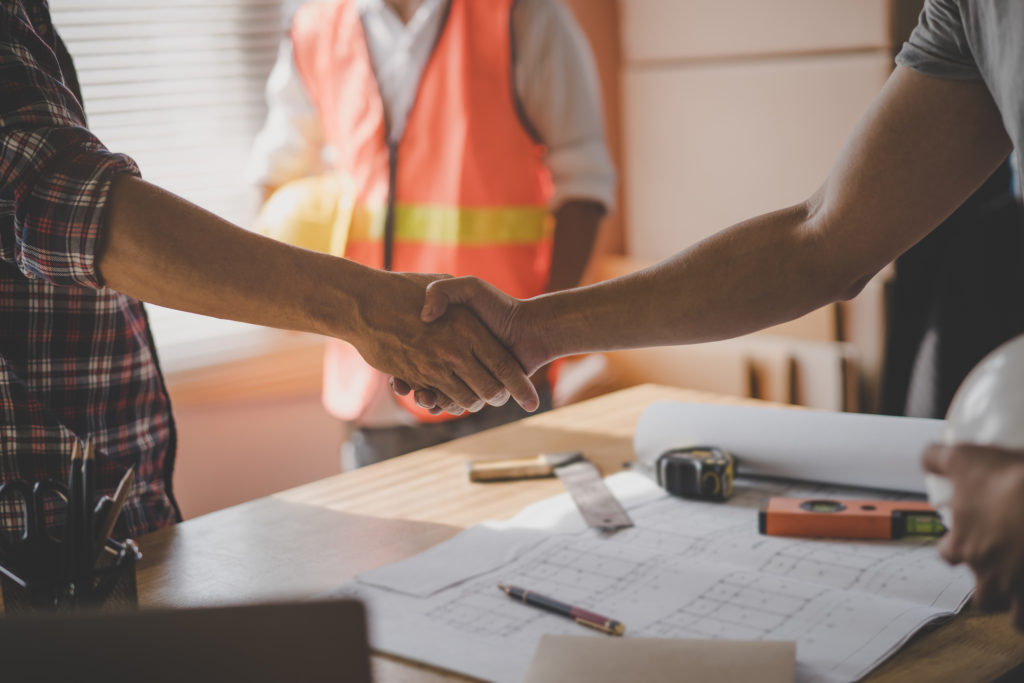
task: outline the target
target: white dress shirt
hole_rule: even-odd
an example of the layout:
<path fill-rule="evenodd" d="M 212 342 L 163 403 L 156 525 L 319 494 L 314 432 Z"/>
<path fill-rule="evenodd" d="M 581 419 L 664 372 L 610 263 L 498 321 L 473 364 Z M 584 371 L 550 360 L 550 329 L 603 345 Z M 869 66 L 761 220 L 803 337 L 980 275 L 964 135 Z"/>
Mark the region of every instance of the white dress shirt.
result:
<path fill-rule="evenodd" d="M 516 52 L 515 89 L 524 113 L 546 147 L 545 163 L 553 177 L 552 211 L 571 198 L 596 201 L 608 208 L 613 206 L 616 176 L 605 141 L 599 81 L 589 44 L 568 9 L 557 0 L 517 0 L 512 18 Z M 330 166 L 331 150 L 326 148 L 319 116 L 295 66 L 291 41 L 285 40 L 267 83 L 268 117 L 254 144 L 249 176 L 257 184 L 275 187 L 288 181 L 316 173 Z M 402 137 L 423 71 L 439 34 L 448 0 L 424 0 L 406 24 L 384 0 L 357 0 L 357 7 L 388 121 L 390 141 L 397 142 Z M 387 427 L 417 422 L 414 417 L 399 405 L 389 390 L 382 392 L 359 420 L 360 427 Z"/>

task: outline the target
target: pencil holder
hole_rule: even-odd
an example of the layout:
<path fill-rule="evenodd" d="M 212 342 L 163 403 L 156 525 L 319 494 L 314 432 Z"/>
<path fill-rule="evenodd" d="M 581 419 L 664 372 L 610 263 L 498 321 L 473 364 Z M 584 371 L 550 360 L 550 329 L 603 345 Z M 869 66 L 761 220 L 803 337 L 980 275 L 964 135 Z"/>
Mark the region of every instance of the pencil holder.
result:
<path fill-rule="evenodd" d="M 131 539 L 121 543 L 109 539 L 95 566 L 86 576 L 74 581 L 65 576 L 43 575 L 9 567 L 0 564 L 0 586 L 2 590 L 4 615 L 11 615 L 38 612 L 66 612 L 87 609 L 115 610 L 136 608 L 138 603 L 136 580 L 136 564 L 142 557 L 136 544 Z"/>

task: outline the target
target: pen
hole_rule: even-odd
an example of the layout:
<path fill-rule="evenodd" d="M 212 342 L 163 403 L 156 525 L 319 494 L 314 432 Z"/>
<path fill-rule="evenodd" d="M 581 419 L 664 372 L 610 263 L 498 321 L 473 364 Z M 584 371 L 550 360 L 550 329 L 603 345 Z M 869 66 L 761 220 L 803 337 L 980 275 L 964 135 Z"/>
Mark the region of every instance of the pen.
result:
<path fill-rule="evenodd" d="M 519 587 L 499 584 L 498 588 L 514 599 L 519 600 L 526 604 L 533 606 L 570 618 L 583 625 L 600 631 L 610 635 L 623 635 L 626 627 L 620 622 L 579 607 L 573 606 Z"/>
<path fill-rule="evenodd" d="M 80 441 L 76 438 L 73 444 L 70 463 L 67 510 L 65 522 L 65 535 L 68 553 L 68 563 L 67 570 L 72 583 L 77 582 L 78 574 L 81 537 L 81 504 L 79 498 L 81 494 L 82 482 L 82 450 Z"/>
<path fill-rule="evenodd" d="M 93 538 L 94 529 L 93 520 L 93 507 L 92 500 L 95 489 L 95 452 L 94 445 L 91 435 L 86 440 L 82 459 L 81 494 L 80 504 L 81 513 L 79 533 L 81 548 L 78 570 L 79 576 L 84 578 L 91 567 L 94 549 Z"/>

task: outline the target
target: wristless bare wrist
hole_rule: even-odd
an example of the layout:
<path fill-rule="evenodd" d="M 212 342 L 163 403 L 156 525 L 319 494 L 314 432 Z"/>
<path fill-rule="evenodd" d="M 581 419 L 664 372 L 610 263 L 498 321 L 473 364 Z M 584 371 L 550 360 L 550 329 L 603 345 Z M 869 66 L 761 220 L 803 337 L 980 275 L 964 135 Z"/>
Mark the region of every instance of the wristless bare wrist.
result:
<path fill-rule="evenodd" d="M 319 268 L 310 272 L 307 281 L 311 283 L 311 290 L 300 304 L 304 306 L 309 314 L 312 331 L 323 335 L 345 340 L 356 345 L 370 333 L 365 314 L 365 307 L 372 304 L 372 293 L 376 289 L 374 281 L 377 271 L 346 260 L 333 257 L 323 257 L 328 260 L 322 263 L 327 267 L 326 272 Z"/>
<path fill-rule="evenodd" d="M 517 323 L 523 331 L 522 338 L 530 340 L 530 355 L 540 365 L 545 365 L 558 358 L 569 355 L 575 352 L 567 342 L 565 327 L 566 320 L 559 313 L 560 308 L 558 298 L 563 294 L 554 293 L 542 295 L 521 302 Z"/>

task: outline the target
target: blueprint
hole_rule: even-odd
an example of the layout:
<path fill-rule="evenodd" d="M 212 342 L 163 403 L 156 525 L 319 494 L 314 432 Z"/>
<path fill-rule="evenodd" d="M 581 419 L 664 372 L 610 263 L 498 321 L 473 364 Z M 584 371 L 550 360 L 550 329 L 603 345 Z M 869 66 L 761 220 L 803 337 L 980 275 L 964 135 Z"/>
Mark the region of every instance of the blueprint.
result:
<path fill-rule="evenodd" d="M 373 648 L 487 680 L 520 682 L 543 634 L 608 636 L 584 628 L 566 619 L 511 600 L 496 587 L 500 583 L 517 585 L 594 611 L 625 623 L 628 637 L 796 641 L 798 682 L 856 681 L 888 656 L 920 628 L 958 612 L 972 591 L 973 579 L 968 569 L 949 567 L 937 556 L 933 541 L 833 541 L 762 536 L 758 533 L 757 510 L 768 495 L 863 498 L 863 491 L 749 480 L 739 480 L 736 495 L 726 504 L 691 501 L 669 496 L 640 473 L 621 473 L 606 480 L 636 524 L 609 536 L 585 527 L 567 494 L 533 505 L 508 522 L 479 525 L 418 556 L 364 574 L 341 587 L 337 593 L 361 598 L 368 606 Z"/>

